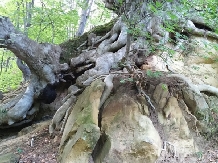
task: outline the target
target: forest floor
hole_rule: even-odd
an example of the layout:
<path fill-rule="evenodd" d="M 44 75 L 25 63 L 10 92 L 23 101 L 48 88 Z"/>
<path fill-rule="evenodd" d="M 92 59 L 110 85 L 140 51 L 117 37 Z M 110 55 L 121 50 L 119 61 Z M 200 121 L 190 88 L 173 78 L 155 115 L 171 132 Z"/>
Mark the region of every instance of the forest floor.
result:
<path fill-rule="evenodd" d="M 51 120 L 47 120 L 24 128 L 17 132 L 15 128 L 14 131 L 0 130 L 0 163 L 58 163 L 57 158 L 58 160 L 58 151 L 61 138 L 61 134 L 57 135 L 53 138 L 51 138 L 48 131 L 48 127 Z M 203 142 L 202 137 L 198 137 L 196 141 L 201 141 L 197 144 L 202 143 L 202 149 L 200 149 L 198 153 L 191 155 L 187 157 L 182 160 L 177 157 L 172 157 L 172 154 L 162 150 L 161 157 L 157 161 L 157 163 L 213 163 L 217 163 L 218 159 L 218 153 L 217 146 L 215 145 L 213 140 Z M 30 144 L 32 139 L 32 145 Z"/>
<path fill-rule="evenodd" d="M 21 131 L 16 134 L 11 132 L 3 132 L 3 130 L 0 131 L 0 163 L 54 163 L 58 163 L 57 159 L 58 155 L 58 150 L 60 142 L 61 136 L 62 135 L 57 135 L 53 138 L 50 137 L 48 130 L 48 126 L 50 122 L 51 121 L 44 121 L 46 122 L 41 122 L 37 124 L 34 124 L 21 130 Z M 6 133 L 11 135 L 7 138 L 4 138 Z"/>

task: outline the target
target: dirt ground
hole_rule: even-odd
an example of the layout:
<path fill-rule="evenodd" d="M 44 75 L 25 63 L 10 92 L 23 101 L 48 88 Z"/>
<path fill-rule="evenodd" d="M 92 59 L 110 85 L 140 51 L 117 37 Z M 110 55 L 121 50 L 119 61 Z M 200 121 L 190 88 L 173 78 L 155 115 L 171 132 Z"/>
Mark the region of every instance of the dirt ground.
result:
<path fill-rule="evenodd" d="M 6 138 L 6 133 L 1 130 L 0 133 L 0 163 L 58 163 L 57 158 L 58 160 L 58 148 L 60 143 L 61 135 L 57 135 L 53 138 L 50 137 L 48 130 L 48 126 L 50 122 L 49 120 L 42 122 L 24 128 L 16 134 L 10 134 L 10 136 Z M 161 156 L 157 161 L 157 163 L 218 163 L 218 147 L 214 141 L 206 141 L 203 136 L 199 136 L 194 138 L 197 143 L 202 145 L 198 153 L 189 156 L 183 159 L 177 156 L 175 158 L 170 151 L 162 151 Z"/>
<path fill-rule="evenodd" d="M 61 135 L 58 135 L 53 138 L 50 137 L 48 130 L 48 126 L 50 122 L 51 121 L 47 121 L 38 124 L 34 124 L 31 126 L 23 129 L 17 134 L 19 135 L 14 135 L 8 138 L 3 140 L 0 139 L 0 163 L 16 163 L 14 162 L 21 163 L 58 163 L 57 159 L 58 155 L 58 148 L 60 143 Z M 1 131 L 0 137 L 3 133 Z"/>

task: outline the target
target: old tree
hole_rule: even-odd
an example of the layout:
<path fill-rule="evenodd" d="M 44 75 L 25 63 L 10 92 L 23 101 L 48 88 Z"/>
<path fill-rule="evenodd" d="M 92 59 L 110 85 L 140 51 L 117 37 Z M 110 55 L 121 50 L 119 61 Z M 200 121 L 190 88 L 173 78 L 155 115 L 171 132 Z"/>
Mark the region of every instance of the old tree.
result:
<path fill-rule="evenodd" d="M 105 0 L 105 6 L 117 13 L 119 17 L 106 25 L 97 27 L 77 38 L 70 40 L 59 45 L 55 45 L 47 43 L 39 43 L 30 39 L 25 35 L 15 30 L 15 28 L 8 17 L 0 17 L 0 46 L 11 51 L 20 59 L 27 64 L 31 72 L 30 80 L 25 90 L 21 92 L 12 98 L 4 99 L 0 105 L 2 112 L 0 120 L 0 128 L 15 126 L 32 121 L 35 115 L 42 107 L 41 103 L 48 104 L 54 102 L 61 93 L 57 94 L 57 89 L 63 84 L 71 86 L 68 91 L 57 111 L 50 126 L 50 132 L 53 133 L 55 128 L 59 126 L 62 120 L 66 122 L 69 114 L 72 109 L 68 109 L 75 103 L 77 94 L 78 95 L 95 80 L 104 79 L 105 84 L 99 105 L 99 109 L 109 96 L 113 87 L 113 78 L 119 76 L 120 80 L 124 79 L 135 84 L 139 94 L 143 96 L 151 108 L 155 108 L 154 103 L 147 93 L 144 85 L 149 81 L 146 76 L 149 72 L 151 76 L 155 74 L 155 68 L 148 64 L 150 58 L 156 56 L 162 60 L 161 64 L 165 78 L 176 78 L 181 81 L 195 93 L 202 97 L 201 92 L 208 92 L 218 96 L 218 89 L 212 86 L 203 84 L 199 85 L 193 84 L 189 79 L 174 71 L 174 65 L 170 60 L 174 53 L 178 51 L 182 51 L 184 55 L 188 55 L 192 48 L 190 39 L 194 36 L 206 38 L 217 43 L 218 36 L 216 26 L 216 10 L 210 10 L 211 14 L 205 14 L 206 9 L 210 8 L 209 4 L 200 3 L 182 0 L 151 1 L 139 0 Z M 153 70 L 143 74 L 141 69 Z"/>

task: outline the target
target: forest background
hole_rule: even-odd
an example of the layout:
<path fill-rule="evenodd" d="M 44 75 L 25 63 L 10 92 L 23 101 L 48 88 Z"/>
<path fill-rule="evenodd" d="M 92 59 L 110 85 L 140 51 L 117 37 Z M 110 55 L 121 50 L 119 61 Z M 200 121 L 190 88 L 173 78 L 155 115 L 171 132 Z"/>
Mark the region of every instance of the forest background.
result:
<path fill-rule="evenodd" d="M 0 15 L 9 17 L 12 22 L 18 31 L 25 33 L 28 37 L 38 42 L 45 43 L 43 42 L 58 44 L 73 38 L 82 34 L 86 31 L 88 31 L 96 26 L 104 24 L 108 22 L 116 16 L 116 14 L 106 8 L 105 7 L 103 1 L 99 0 L 54 0 L 2 0 L 0 7 Z M 23 81 L 22 73 L 17 66 L 16 61 L 17 60 L 13 53 L 6 49 L 0 48 L 0 91 L 4 92 L 8 92 L 18 88 Z"/>

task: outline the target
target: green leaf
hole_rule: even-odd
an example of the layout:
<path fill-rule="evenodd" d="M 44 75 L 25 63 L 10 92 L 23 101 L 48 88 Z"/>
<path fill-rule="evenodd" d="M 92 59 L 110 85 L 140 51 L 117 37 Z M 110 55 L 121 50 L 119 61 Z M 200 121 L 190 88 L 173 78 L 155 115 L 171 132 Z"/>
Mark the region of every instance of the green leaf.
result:
<path fill-rule="evenodd" d="M 161 2 L 157 1 L 156 2 L 155 4 L 156 8 L 161 8 L 163 5 Z"/>
<path fill-rule="evenodd" d="M 119 4 L 122 4 L 123 2 L 123 0 L 117 0 Z"/>
<path fill-rule="evenodd" d="M 155 77 L 156 78 L 161 76 L 161 72 L 157 71 L 154 72 L 150 70 L 146 70 L 148 71 L 146 73 L 148 77 Z"/>
<path fill-rule="evenodd" d="M 154 5 L 150 4 L 149 6 L 151 11 L 155 13 L 157 12 L 157 9 Z"/>
<path fill-rule="evenodd" d="M 119 83 L 125 83 L 126 82 L 125 79 L 123 79 L 119 81 L 121 82 Z"/>
<path fill-rule="evenodd" d="M 177 20 L 178 18 L 175 14 L 168 12 L 168 14 L 172 20 Z"/>
<path fill-rule="evenodd" d="M 163 90 L 168 90 L 168 86 L 166 84 L 162 84 L 161 86 Z"/>

